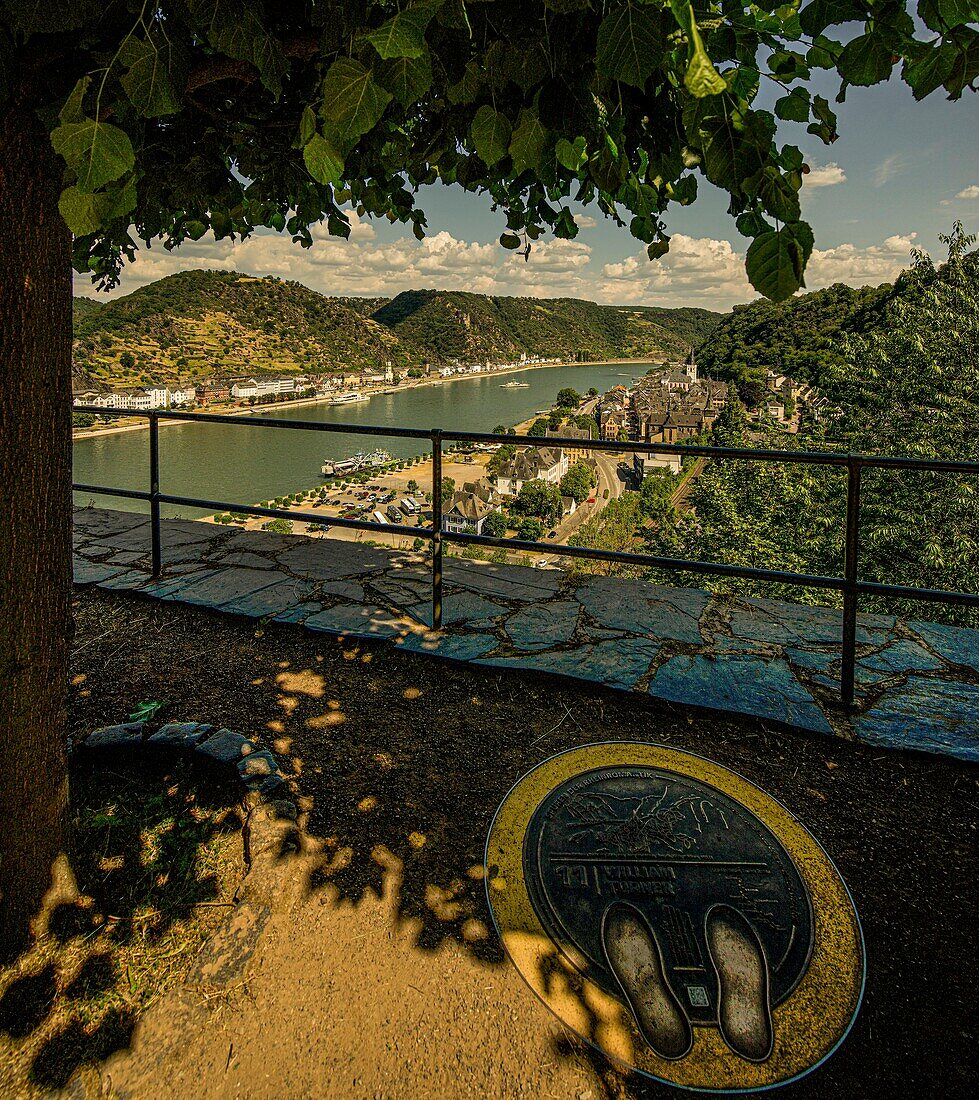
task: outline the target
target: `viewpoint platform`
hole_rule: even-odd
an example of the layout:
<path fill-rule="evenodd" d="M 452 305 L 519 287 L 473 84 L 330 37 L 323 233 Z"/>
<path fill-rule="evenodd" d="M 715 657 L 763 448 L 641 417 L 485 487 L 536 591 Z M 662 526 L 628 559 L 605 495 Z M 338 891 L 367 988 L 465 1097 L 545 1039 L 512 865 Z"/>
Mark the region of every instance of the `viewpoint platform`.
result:
<path fill-rule="evenodd" d="M 804 1076 L 828 1058 L 845 1038 L 860 1007 L 865 975 L 863 939 L 854 903 L 834 864 L 809 831 L 779 802 L 737 774 L 706 759 L 661 745 L 614 742 L 575 748 L 539 764 L 511 789 L 491 825 L 486 854 L 488 902 L 507 953 L 531 988 L 565 1024 L 616 1061 L 653 1078 L 679 1087 L 723 1093 L 769 1089 Z"/>

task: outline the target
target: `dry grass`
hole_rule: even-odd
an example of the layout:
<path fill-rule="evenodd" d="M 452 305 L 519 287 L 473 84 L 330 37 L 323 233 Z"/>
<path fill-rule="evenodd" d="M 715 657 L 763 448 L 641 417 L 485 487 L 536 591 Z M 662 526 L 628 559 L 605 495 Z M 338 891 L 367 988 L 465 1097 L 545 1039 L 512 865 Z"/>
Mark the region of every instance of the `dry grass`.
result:
<path fill-rule="evenodd" d="M 204 941 L 224 916 L 243 872 L 240 813 L 234 803 L 235 789 L 216 784 L 184 763 L 119 765 L 104 759 L 78 765 L 72 778 L 74 853 L 72 864 L 79 895 L 48 914 L 47 928 L 12 965 L 0 971 L 0 1095 L 32 1097 L 64 1085 L 79 1067 L 98 1062 L 127 1044 L 139 1015 L 164 992 L 179 982 Z"/>

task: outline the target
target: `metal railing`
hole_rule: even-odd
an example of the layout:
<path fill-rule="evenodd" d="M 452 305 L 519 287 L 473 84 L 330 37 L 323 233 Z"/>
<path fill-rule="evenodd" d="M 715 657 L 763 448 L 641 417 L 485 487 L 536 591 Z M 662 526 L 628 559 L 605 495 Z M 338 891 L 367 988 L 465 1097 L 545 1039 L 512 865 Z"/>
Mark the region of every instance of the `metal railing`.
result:
<path fill-rule="evenodd" d="M 146 501 L 150 509 L 152 541 L 152 570 L 155 578 L 163 571 L 160 513 L 160 504 L 207 508 L 217 512 L 233 512 L 265 518 L 321 523 L 324 517 L 308 513 L 164 493 L 160 489 L 159 426 L 161 419 L 356 435 L 429 440 L 432 448 L 432 526 L 427 528 L 330 516 L 329 525 L 427 539 L 432 543 L 433 629 L 442 627 L 443 541 L 528 552 L 547 553 L 635 566 L 782 583 L 790 586 L 838 591 L 843 597 L 841 632 L 842 657 L 840 694 L 845 707 L 854 706 L 857 614 L 859 596 L 873 596 L 979 608 L 979 594 L 880 583 L 859 578 L 859 550 L 861 475 L 864 469 L 892 469 L 979 475 L 979 462 L 949 461 L 839 453 L 726 448 L 697 445 L 572 439 L 561 437 L 502 437 L 498 434 L 341 424 L 166 410 L 120 410 L 74 405 L 73 412 L 109 416 L 138 416 L 149 420 L 149 492 L 73 482 L 72 490 Z M 627 552 L 553 544 L 442 530 L 441 469 L 445 443 L 467 443 L 533 445 L 615 453 L 637 452 L 834 467 L 846 470 L 847 493 L 843 576 L 825 576 Z"/>

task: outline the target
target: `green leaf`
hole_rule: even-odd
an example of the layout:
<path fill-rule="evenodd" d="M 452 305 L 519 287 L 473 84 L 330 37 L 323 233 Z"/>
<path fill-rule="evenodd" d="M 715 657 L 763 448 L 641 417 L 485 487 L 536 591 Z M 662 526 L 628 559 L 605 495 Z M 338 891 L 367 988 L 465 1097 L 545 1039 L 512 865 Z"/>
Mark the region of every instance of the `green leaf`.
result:
<path fill-rule="evenodd" d="M 416 59 L 408 58 L 400 58 L 394 59 L 382 66 L 379 75 L 381 82 L 403 106 L 408 107 L 422 97 L 431 86 L 433 77 L 430 57 L 427 52 Z"/>
<path fill-rule="evenodd" d="M 750 210 L 740 215 L 736 220 L 736 227 L 741 234 L 748 237 L 757 237 L 767 232 L 773 231 L 773 226 L 767 222 L 758 210 Z"/>
<path fill-rule="evenodd" d="M 509 151 L 512 158 L 514 175 L 518 175 L 528 169 L 540 172 L 543 151 L 546 143 L 547 134 L 536 113 L 528 108 L 520 112 L 518 127 L 514 130 L 509 147 Z"/>
<path fill-rule="evenodd" d="M 446 94 L 450 102 L 456 105 L 472 103 L 479 93 L 483 83 L 484 77 L 478 65 L 473 61 L 469 61 L 466 66 L 463 77 L 457 82 L 448 88 Z"/>
<path fill-rule="evenodd" d="M 63 191 L 59 199 L 59 211 L 72 234 L 76 236 L 84 236 L 97 232 L 102 224 L 101 202 L 102 196 L 91 192 L 82 192 L 74 185 Z"/>
<path fill-rule="evenodd" d="M 512 250 L 518 248 L 521 244 L 521 238 L 514 233 L 505 232 L 499 237 L 500 243 L 503 247 Z"/>
<path fill-rule="evenodd" d="M 280 44 L 267 32 L 262 19 L 264 13 L 250 0 L 187 0 L 187 4 L 211 46 L 226 56 L 251 63 L 259 72 L 263 85 L 277 97 L 281 92 L 282 78 L 288 66 Z"/>
<path fill-rule="evenodd" d="M 555 148 L 555 154 L 557 161 L 569 171 L 577 173 L 584 167 L 588 159 L 585 137 L 577 136 L 573 143 L 563 138 L 558 141 Z"/>
<path fill-rule="evenodd" d="M 738 192 L 744 180 L 754 175 L 763 167 L 765 156 L 743 127 L 737 127 L 733 118 L 727 115 L 720 115 L 706 119 L 701 127 L 700 145 L 704 156 L 704 172 L 711 182 L 729 192 Z"/>
<path fill-rule="evenodd" d="M 697 25 L 692 5 L 688 0 L 670 0 L 670 6 L 677 21 L 686 34 L 688 41 L 688 66 L 684 81 L 685 88 L 696 98 L 703 98 L 713 95 L 718 95 L 727 90 L 726 81 L 718 74 L 705 50 Z"/>
<path fill-rule="evenodd" d="M 747 250 L 746 269 L 749 281 L 757 291 L 773 301 L 785 301 L 804 285 L 803 276 L 805 262 L 803 248 L 788 227 L 783 227 L 779 230 L 766 232 L 755 238 Z"/>
<path fill-rule="evenodd" d="M 306 106 L 303 111 L 300 122 L 297 147 L 302 148 L 306 146 L 312 138 L 316 132 L 317 123 L 315 113 L 310 106 Z"/>
<path fill-rule="evenodd" d="M 915 99 L 919 101 L 943 85 L 949 79 L 956 61 L 958 51 L 952 42 L 936 46 L 921 44 L 915 60 L 905 61 L 902 74 L 903 79 L 911 88 Z"/>
<path fill-rule="evenodd" d="M 83 108 L 83 100 L 92 79 L 90 75 L 85 75 L 78 80 L 58 115 L 59 120 L 62 124 L 79 123 L 85 121 L 85 116 Z"/>
<path fill-rule="evenodd" d="M 837 68 L 842 78 L 850 84 L 860 86 L 869 86 L 887 79 L 890 75 L 893 65 L 891 49 L 883 43 L 877 34 L 865 34 L 854 39 L 844 47 L 838 61 Z"/>
<path fill-rule="evenodd" d="M 631 2 L 610 12 L 604 19 L 599 28 L 596 47 L 596 69 L 604 76 L 642 89 L 650 75 L 658 66 L 662 58 L 663 50 L 659 23 L 649 10 Z"/>
<path fill-rule="evenodd" d="M 799 19 L 802 31 L 811 36 L 819 35 L 829 26 L 855 21 L 862 21 L 866 16 L 869 5 L 858 0 L 814 0 L 800 11 Z"/>
<path fill-rule="evenodd" d="M 767 213 L 782 222 L 797 222 L 801 215 L 798 192 L 784 176 L 773 166 L 769 165 L 745 183 L 744 190 L 750 195 L 756 196 Z"/>
<path fill-rule="evenodd" d="M 808 90 L 796 87 L 791 93 L 778 99 L 775 104 L 775 113 L 780 119 L 799 122 L 807 122 L 809 118 L 810 106 L 810 94 Z"/>
<path fill-rule="evenodd" d="M 332 64 L 324 79 L 321 112 L 323 117 L 333 123 L 341 140 L 352 141 L 371 130 L 378 122 L 392 96 L 373 80 L 372 72 L 353 58 L 341 58 Z"/>
<path fill-rule="evenodd" d="M 120 82 L 134 108 L 144 117 L 152 118 L 175 113 L 181 110 L 182 105 L 171 80 L 169 70 L 170 47 L 157 47 L 150 39 L 129 38 L 120 52 L 122 63 L 128 66 L 127 71 L 120 77 Z"/>
<path fill-rule="evenodd" d="M 119 127 L 89 119 L 82 122 L 62 124 L 51 132 L 52 145 L 77 175 L 77 184 L 80 190 L 91 192 L 120 177 L 135 166 L 135 155 L 130 139 Z"/>
<path fill-rule="evenodd" d="M 470 133 L 476 152 L 487 166 L 491 167 L 506 156 L 512 135 L 512 126 L 505 116 L 488 105 L 483 105 L 478 110 L 471 124 Z"/>
<path fill-rule="evenodd" d="M 658 259 L 665 255 L 669 252 L 670 244 L 670 237 L 666 236 L 661 239 L 648 244 L 646 251 L 649 259 L 654 260 Z"/>
<path fill-rule="evenodd" d="M 366 40 L 372 44 L 382 59 L 388 60 L 394 58 L 420 58 L 426 49 L 424 37 L 426 29 L 434 14 L 434 8 L 418 6 L 396 14 L 374 32 L 365 35 Z"/>
<path fill-rule="evenodd" d="M 318 183 L 338 186 L 343 180 L 344 160 L 331 142 L 315 132 L 303 149 L 303 159 L 310 174 Z"/>
<path fill-rule="evenodd" d="M 138 722 L 147 721 L 164 708 L 165 703 L 154 701 L 147 701 L 137 704 L 136 709 L 128 717 L 128 722 Z"/>

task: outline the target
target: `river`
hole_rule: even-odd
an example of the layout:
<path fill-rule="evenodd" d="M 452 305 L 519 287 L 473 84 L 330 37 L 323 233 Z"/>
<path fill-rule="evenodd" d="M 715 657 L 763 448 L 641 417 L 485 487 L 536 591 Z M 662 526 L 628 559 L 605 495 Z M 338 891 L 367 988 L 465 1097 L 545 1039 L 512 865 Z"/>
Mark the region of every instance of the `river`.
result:
<path fill-rule="evenodd" d="M 284 431 L 259 427 L 243 416 L 236 426 L 171 422 L 160 430 L 161 490 L 166 493 L 249 504 L 320 485 L 323 459 L 340 459 L 361 450 L 382 448 L 399 458 L 430 451 L 426 441 L 316 432 Z M 633 363 L 532 369 L 509 375 L 473 376 L 442 385 L 424 386 L 372 397 L 370 401 L 337 408 L 324 403 L 294 409 L 275 407 L 260 415 L 285 420 L 489 432 L 498 424 L 513 425 L 552 405 L 560 388 L 569 386 L 583 394 L 592 386 L 603 392 L 618 382 L 627 385 L 643 374 L 647 365 Z M 73 477 L 74 482 L 144 490 L 148 488 L 148 432 L 136 431 L 77 439 L 74 444 Z M 142 511 L 146 505 L 139 501 L 75 493 L 76 504 L 94 503 L 109 507 Z M 206 511 L 163 504 L 162 515 L 204 515 Z M 528 388 L 504 389 L 500 383 L 513 380 L 528 383 Z"/>

